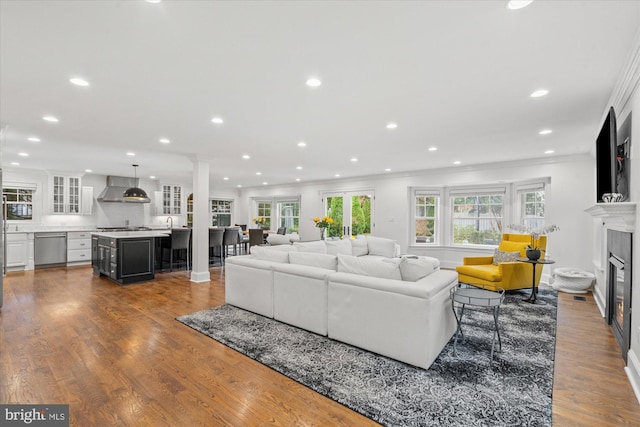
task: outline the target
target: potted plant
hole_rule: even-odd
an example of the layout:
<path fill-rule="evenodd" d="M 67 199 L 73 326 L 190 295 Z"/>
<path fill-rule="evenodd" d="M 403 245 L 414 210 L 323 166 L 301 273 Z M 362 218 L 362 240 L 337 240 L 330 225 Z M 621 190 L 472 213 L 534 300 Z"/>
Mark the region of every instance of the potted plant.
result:
<path fill-rule="evenodd" d="M 540 236 L 545 235 L 554 231 L 559 231 L 559 227 L 555 225 L 551 225 L 544 227 L 536 229 L 522 225 L 510 225 L 509 228 L 521 232 L 526 233 L 530 235 L 531 240 L 530 244 L 525 247 L 526 253 L 527 258 L 534 261 L 540 259 L 542 250 L 539 245 L 539 240 Z"/>
<path fill-rule="evenodd" d="M 264 229 L 265 227 L 267 222 L 267 218 L 258 216 L 259 217 L 256 217 L 252 218 L 252 221 L 259 227 L 257 228 Z"/>

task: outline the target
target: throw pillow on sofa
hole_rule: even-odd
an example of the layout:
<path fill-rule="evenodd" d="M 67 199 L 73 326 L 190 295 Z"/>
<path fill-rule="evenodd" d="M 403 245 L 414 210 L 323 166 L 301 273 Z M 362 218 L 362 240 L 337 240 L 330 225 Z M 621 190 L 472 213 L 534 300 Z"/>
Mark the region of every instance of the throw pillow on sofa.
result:
<path fill-rule="evenodd" d="M 285 245 L 281 246 L 261 247 L 255 246 L 253 247 L 251 252 L 257 259 L 267 261 L 282 263 L 289 263 L 289 253 L 296 252 L 295 248 L 294 248 L 289 245 Z"/>
<path fill-rule="evenodd" d="M 352 252 L 351 255 L 356 256 L 361 256 L 368 255 L 369 251 L 367 243 L 367 239 L 363 236 L 361 237 L 357 237 L 351 241 Z"/>
<path fill-rule="evenodd" d="M 433 273 L 434 269 L 433 261 L 427 257 L 409 256 L 404 256 L 400 259 L 399 267 L 402 278 L 405 281 L 417 281 Z"/>
<path fill-rule="evenodd" d="M 293 247 L 297 248 L 298 252 L 305 252 L 325 254 L 327 253 L 327 249 L 325 241 L 319 240 L 321 241 L 299 242 L 293 242 Z"/>
<path fill-rule="evenodd" d="M 368 255 L 381 256 L 389 258 L 392 258 L 396 256 L 396 242 L 390 239 L 370 236 L 367 236 Z"/>
<path fill-rule="evenodd" d="M 337 271 L 337 259 L 336 255 L 322 254 L 299 252 L 289 252 L 289 263 L 315 267 L 327 269 Z"/>
<path fill-rule="evenodd" d="M 337 271 L 347 273 L 398 280 L 402 280 L 402 278 L 398 263 L 394 260 L 389 260 L 369 259 L 360 257 L 338 254 L 338 267 Z"/>
<path fill-rule="evenodd" d="M 348 255 L 352 255 L 352 250 L 351 239 L 345 239 L 341 240 L 326 240 L 326 246 L 327 254 L 333 255 L 342 254 Z"/>

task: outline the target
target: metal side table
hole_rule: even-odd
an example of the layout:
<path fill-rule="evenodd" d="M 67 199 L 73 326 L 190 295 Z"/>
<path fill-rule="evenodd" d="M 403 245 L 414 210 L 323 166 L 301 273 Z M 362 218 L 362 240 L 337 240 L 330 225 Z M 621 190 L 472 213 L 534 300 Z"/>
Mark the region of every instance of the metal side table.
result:
<path fill-rule="evenodd" d="M 547 302 L 537 299 L 537 295 L 538 291 L 536 284 L 536 265 L 541 264 L 543 268 L 545 264 L 552 264 L 556 262 L 549 259 L 543 259 L 531 260 L 531 259 L 519 257 L 515 259 L 520 262 L 524 262 L 532 264 L 532 271 L 533 269 L 532 278 L 532 284 L 531 295 L 523 301 L 533 304 L 541 305 L 545 305 Z"/>
<path fill-rule="evenodd" d="M 498 323 L 499 311 L 505 295 L 505 290 L 497 286 L 485 287 L 455 287 L 451 289 L 451 294 L 452 308 L 457 321 L 457 328 L 454 343 L 454 355 L 456 353 L 458 338 L 460 334 L 464 343 L 464 334 L 461 327 L 465 310 L 478 311 L 483 311 L 486 309 L 492 309 L 494 321 L 494 330 L 491 351 L 491 358 L 493 361 L 493 356 L 496 337 L 497 335 L 499 346 L 499 351 L 501 351 L 501 341 Z M 469 323 L 464 324 L 481 327 L 480 325 L 473 325 Z M 459 314 L 455 309 L 459 307 Z M 469 309 L 467 306 L 475 307 Z"/>

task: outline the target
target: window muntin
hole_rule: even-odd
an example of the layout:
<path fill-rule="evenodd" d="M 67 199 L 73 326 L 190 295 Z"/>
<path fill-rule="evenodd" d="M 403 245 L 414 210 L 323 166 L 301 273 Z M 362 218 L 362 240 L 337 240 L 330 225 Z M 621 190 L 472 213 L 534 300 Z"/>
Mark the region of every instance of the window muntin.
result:
<path fill-rule="evenodd" d="M 495 194 L 469 193 L 467 194 L 456 194 L 451 196 L 452 208 L 452 216 L 453 235 L 452 243 L 459 245 L 473 244 L 488 245 L 496 245 L 500 242 L 503 228 L 503 216 L 504 194 Z"/>
<path fill-rule="evenodd" d="M 439 197 L 434 195 L 427 195 L 417 193 L 414 198 L 415 208 L 414 214 L 415 220 L 415 231 L 414 242 L 418 244 L 433 243 L 437 242 L 436 235 L 437 228 L 436 219 Z"/>
<path fill-rule="evenodd" d="M 271 217 L 272 201 L 258 201 L 256 208 L 256 213 L 255 217 L 259 217 L 266 218 L 265 222 L 261 223 L 260 226 L 266 229 L 271 229 Z"/>
<path fill-rule="evenodd" d="M 520 219 L 519 223 L 534 230 L 543 228 L 545 224 L 545 195 L 544 190 L 538 190 L 536 191 L 523 191 L 519 192 L 519 201 Z"/>
<path fill-rule="evenodd" d="M 231 226 L 232 208 L 232 201 L 226 200 L 210 199 L 211 223 L 212 226 L 223 227 L 227 227 Z"/>
<path fill-rule="evenodd" d="M 287 233 L 295 232 L 299 232 L 299 225 L 300 201 L 283 201 L 278 203 L 278 221 L 279 227 L 286 227 Z"/>
<path fill-rule="evenodd" d="M 3 218 L 9 220 L 33 220 L 33 201 L 34 189 L 20 188 L 3 188 L 3 197 L 6 201 L 6 218 L 4 218 L 5 213 L 3 210 Z"/>

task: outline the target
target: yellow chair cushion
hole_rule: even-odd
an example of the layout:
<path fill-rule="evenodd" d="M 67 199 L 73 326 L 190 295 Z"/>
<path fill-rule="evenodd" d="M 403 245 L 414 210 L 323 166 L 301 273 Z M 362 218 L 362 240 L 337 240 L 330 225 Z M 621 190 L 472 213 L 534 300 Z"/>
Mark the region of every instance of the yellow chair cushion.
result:
<path fill-rule="evenodd" d="M 485 280 L 489 282 L 500 282 L 502 278 L 499 267 L 490 263 L 485 265 L 462 265 L 456 267 L 456 271 L 461 275 L 475 277 L 479 279 Z"/>
<path fill-rule="evenodd" d="M 520 256 L 523 257 L 526 255 L 526 246 L 530 243 L 526 242 L 522 242 L 510 241 L 502 240 L 499 245 L 498 249 L 504 252 L 520 252 Z"/>

